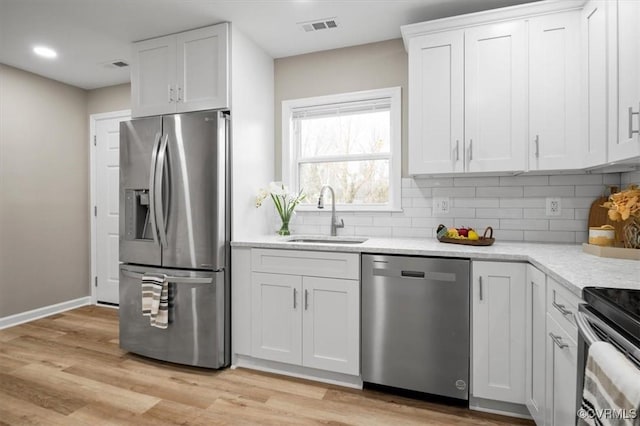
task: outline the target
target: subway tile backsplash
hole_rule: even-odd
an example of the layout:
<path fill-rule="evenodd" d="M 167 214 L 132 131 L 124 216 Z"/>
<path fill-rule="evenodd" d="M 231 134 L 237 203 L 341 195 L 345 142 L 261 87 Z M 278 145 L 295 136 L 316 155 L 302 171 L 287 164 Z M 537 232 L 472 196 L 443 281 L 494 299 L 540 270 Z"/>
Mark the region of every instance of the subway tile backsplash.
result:
<path fill-rule="evenodd" d="M 608 186 L 612 185 L 625 187 L 632 183 L 640 184 L 640 171 L 624 173 L 599 174 L 518 176 L 496 177 L 413 178 L 402 178 L 402 212 L 338 212 L 338 218 L 344 220 L 345 228 L 337 230 L 339 235 L 355 235 L 377 237 L 435 237 L 435 230 L 440 223 L 454 227 L 470 226 L 482 233 L 487 226 L 494 228 L 494 235 L 498 240 L 570 243 L 581 243 L 587 240 L 587 222 L 591 203 L 598 197 L 608 192 Z M 329 234 L 330 210 L 314 212 L 298 211 L 291 223 L 292 232 L 300 234 Z M 433 197 L 450 197 L 450 213 L 445 215 L 437 215 L 432 211 Z M 546 216 L 546 197 L 557 197 L 561 199 L 561 216 Z M 277 229 L 278 220 L 274 220 L 274 228 Z"/>

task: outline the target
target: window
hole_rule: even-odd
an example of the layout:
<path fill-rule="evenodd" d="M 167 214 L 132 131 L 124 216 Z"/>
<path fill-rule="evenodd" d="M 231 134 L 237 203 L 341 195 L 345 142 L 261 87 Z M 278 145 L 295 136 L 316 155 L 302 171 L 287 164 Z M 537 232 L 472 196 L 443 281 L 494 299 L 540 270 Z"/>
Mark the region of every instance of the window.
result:
<path fill-rule="evenodd" d="M 333 186 L 336 196 L 336 206 L 341 210 L 400 210 L 400 199 L 401 92 L 400 87 L 284 101 L 282 117 L 283 141 L 283 154 L 282 179 L 295 191 L 303 188 L 308 198 L 300 206 L 301 210 L 314 209 L 322 186 L 326 184 Z"/>

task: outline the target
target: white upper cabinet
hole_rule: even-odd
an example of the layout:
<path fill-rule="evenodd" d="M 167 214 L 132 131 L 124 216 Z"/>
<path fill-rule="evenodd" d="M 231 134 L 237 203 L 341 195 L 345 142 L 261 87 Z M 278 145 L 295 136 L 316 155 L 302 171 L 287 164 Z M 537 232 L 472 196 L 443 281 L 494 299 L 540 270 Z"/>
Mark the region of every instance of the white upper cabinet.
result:
<path fill-rule="evenodd" d="M 227 25 L 223 24 L 188 32 L 177 34 L 177 93 L 176 102 L 177 112 L 211 109 L 228 107 L 228 92 Z"/>
<path fill-rule="evenodd" d="M 529 20 L 529 169 L 534 170 L 559 170 L 580 168 L 582 161 L 581 150 L 580 113 L 580 13 L 577 11 L 539 16 Z"/>
<path fill-rule="evenodd" d="M 175 61 L 176 49 L 175 36 L 168 36 L 135 43 L 133 47 L 133 53 L 131 65 L 132 115 L 136 117 L 158 115 L 168 112 L 175 112 L 175 86 L 176 70 Z"/>
<path fill-rule="evenodd" d="M 610 108 L 609 161 L 618 161 L 640 156 L 640 77 L 640 12 L 640 2 L 636 0 L 619 0 L 609 2 L 609 26 L 611 30 L 609 40 L 609 78 Z"/>
<path fill-rule="evenodd" d="M 516 21 L 472 28 L 465 32 L 465 150 L 466 170 L 472 172 L 496 172 L 525 170 L 526 124 L 526 38 L 524 21 Z"/>
<path fill-rule="evenodd" d="M 228 61 L 228 25 L 227 23 L 135 43 L 134 42 L 131 68 L 132 102 L 132 116 L 137 117 L 229 107 Z"/>
<path fill-rule="evenodd" d="M 463 89 L 464 80 L 463 67 L 464 31 L 453 31 L 417 37 L 411 40 L 409 51 L 409 82 L 411 89 L 409 95 L 409 139 L 410 143 L 409 174 L 460 172 L 464 171 L 464 93 Z"/>
<path fill-rule="evenodd" d="M 581 13 L 582 70 L 582 85 L 583 89 L 582 110 L 583 166 L 588 167 L 596 166 L 607 162 L 607 125 L 608 115 L 607 62 L 607 0 L 592 0 L 587 3 Z"/>

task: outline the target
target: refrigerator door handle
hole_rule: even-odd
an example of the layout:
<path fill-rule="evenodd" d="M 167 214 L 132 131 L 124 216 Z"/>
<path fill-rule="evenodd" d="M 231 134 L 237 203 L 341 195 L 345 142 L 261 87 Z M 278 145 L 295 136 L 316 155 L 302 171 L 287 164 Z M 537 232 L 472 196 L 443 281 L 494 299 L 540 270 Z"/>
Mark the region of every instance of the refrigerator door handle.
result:
<path fill-rule="evenodd" d="M 155 185 L 155 200 L 157 204 L 154 208 L 156 212 L 157 227 L 159 234 L 161 246 L 164 248 L 168 247 L 165 218 L 164 209 L 164 199 L 163 195 L 164 183 L 164 171 L 169 134 L 165 134 L 163 141 L 158 152 L 156 170 L 155 174 L 160 183 L 159 185 Z"/>
<path fill-rule="evenodd" d="M 167 281 L 172 283 L 181 284 L 211 284 L 213 281 L 213 277 L 187 277 L 171 276 L 167 276 Z M 130 271 L 122 268 L 122 272 L 124 275 L 137 280 L 141 280 L 144 274 Z"/>
<path fill-rule="evenodd" d="M 152 152 L 150 168 L 149 189 L 149 213 L 150 221 L 154 243 L 158 245 L 158 234 L 156 220 L 155 197 L 155 183 L 158 149 L 161 139 L 161 133 L 157 132 L 154 139 L 155 139 Z"/>

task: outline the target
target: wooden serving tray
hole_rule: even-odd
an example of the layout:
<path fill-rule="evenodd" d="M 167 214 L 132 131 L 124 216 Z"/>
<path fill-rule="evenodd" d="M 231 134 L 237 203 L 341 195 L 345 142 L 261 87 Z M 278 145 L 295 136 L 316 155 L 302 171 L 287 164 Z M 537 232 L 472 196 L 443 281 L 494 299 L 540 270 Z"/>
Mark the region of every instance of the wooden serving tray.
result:
<path fill-rule="evenodd" d="M 480 236 L 478 240 L 460 239 L 456 239 L 443 236 L 444 237 L 438 237 L 438 241 L 445 243 L 457 244 L 473 246 L 488 246 L 492 245 L 495 241 L 493 237 L 493 231 L 492 227 L 487 227 L 484 232 L 483 236 Z M 487 232 L 489 234 L 487 237 Z"/>
<path fill-rule="evenodd" d="M 596 256 L 610 258 L 614 258 L 640 261 L 640 249 L 623 248 L 615 247 L 599 246 L 586 243 L 583 243 L 583 252 L 591 254 Z"/>

